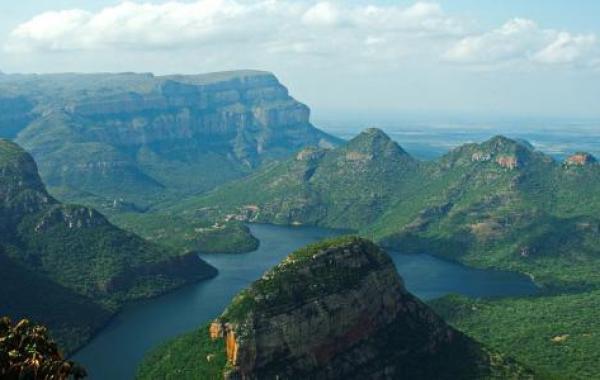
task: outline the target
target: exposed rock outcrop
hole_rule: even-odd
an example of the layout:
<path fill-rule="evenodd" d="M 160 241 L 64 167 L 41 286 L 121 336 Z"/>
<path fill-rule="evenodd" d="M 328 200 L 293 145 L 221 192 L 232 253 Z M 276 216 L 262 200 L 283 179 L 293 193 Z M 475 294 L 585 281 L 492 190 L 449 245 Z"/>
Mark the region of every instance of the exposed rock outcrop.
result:
<path fill-rule="evenodd" d="M 475 342 L 447 325 L 423 303 L 408 293 L 391 260 L 380 248 L 366 240 L 350 237 L 325 242 L 302 249 L 294 253 L 237 296 L 223 314 L 212 323 L 207 332 L 213 340 L 222 340 L 227 358 L 225 379 L 428 379 L 458 379 L 481 378 L 509 370 L 518 379 L 516 367 L 498 359 L 492 366 L 491 355 Z M 507 366 L 500 369 L 500 362 Z M 523 371 L 523 379 L 529 375 Z"/>
<path fill-rule="evenodd" d="M 588 153 L 584 152 L 580 152 L 572 155 L 568 157 L 565 161 L 565 165 L 568 166 L 585 166 L 597 163 L 597 162 L 596 158 L 592 155 Z"/>
<path fill-rule="evenodd" d="M 520 166 L 519 165 L 518 157 L 502 155 L 504 156 L 499 156 L 496 160 L 497 164 L 504 168 L 510 169 L 511 170 L 515 169 Z"/>

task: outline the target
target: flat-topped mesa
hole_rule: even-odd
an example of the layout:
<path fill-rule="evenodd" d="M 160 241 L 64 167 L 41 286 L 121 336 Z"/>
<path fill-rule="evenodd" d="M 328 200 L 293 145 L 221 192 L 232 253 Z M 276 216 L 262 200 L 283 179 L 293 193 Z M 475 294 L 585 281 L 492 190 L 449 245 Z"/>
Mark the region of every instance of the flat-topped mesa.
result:
<path fill-rule="evenodd" d="M 567 166 L 585 166 L 595 164 L 599 161 L 591 154 L 586 152 L 577 152 L 567 158 L 563 163 Z"/>
<path fill-rule="evenodd" d="M 160 110 L 164 111 L 175 108 L 188 107 L 201 110 L 232 105 L 237 103 L 258 104 L 270 101 L 295 102 L 273 74 L 265 72 L 251 72 L 242 71 L 191 76 L 182 75 L 161 77 L 150 76 L 151 91 L 128 91 L 117 92 L 107 96 L 96 95 L 75 101 L 65 108 L 71 113 L 83 116 L 106 115 Z"/>
<path fill-rule="evenodd" d="M 207 333 L 213 341 L 223 341 L 227 362 L 224 379 L 287 379 L 308 378 L 312 379 L 417 378 L 475 378 L 490 373 L 487 354 L 475 343 L 447 325 L 424 304 L 407 292 L 389 256 L 372 242 L 356 237 L 343 237 L 312 245 L 295 252 L 234 298 L 230 306 L 210 326 Z"/>

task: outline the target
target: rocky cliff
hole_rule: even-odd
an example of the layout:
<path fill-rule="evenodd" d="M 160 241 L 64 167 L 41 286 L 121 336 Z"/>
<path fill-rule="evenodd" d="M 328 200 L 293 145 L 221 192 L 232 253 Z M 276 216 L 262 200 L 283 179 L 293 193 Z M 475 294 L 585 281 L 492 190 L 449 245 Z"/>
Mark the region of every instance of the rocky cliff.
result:
<path fill-rule="evenodd" d="M 392 262 L 385 252 L 369 241 L 352 237 L 344 237 L 315 244 L 295 252 L 234 298 L 229 307 L 202 333 L 224 349 L 204 353 L 196 359 L 218 363 L 220 354 L 225 356 L 226 364 L 220 371 L 226 379 L 473 379 L 497 376 L 512 376 L 516 378 L 526 378 L 531 375 L 515 364 L 489 353 L 478 344 L 447 325 L 424 304 L 407 291 Z M 197 378 L 218 378 L 213 368 L 213 373 L 206 372 L 192 374 Z M 189 369 L 185 367 L 175 369 L 180 373 L 187 373 Z M 196 342 L 204 348 L 211 344 Z"/>
<path fill-rule="evenodd" d="M 0 91 L 10 91 L 11 97 L 0 98 L 0 110 L 6 109 L 0 121 L 0 137 L 11 137 L 18 131 L 17 141 L 32 153 L 39 165 L 44 182 L 53 188 L 59 188 L 66 198 L 91 202 L 109 209 L 115 200 L 136 203 L 143 208 L 153 201 L 177 194 L 202 192 L 226 181 L 246 174 L 262 163 L 288 155 L 306 146 L 330 147 L 339 141 L 313 127 L 309 121 L 310 109 L 290 96 L 287 89 L 271 73 L 256 71 L 237 71 L 193 76 L 155 76 L 151 74 L 97 74 L 83 75 L 71 74 L 36 76 L 9 76 L 0 83 Z M 24 120 L 17 131 L 2 128 L 3 118 Z"/>

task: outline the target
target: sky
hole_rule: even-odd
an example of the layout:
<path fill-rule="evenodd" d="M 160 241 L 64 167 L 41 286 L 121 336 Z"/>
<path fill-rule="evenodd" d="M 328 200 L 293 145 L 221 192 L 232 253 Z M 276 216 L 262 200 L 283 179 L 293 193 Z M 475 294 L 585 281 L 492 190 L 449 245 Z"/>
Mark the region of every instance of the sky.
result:
<path fill-rule="evenodd" d="M 371 0 L 357 1 L 246 0 L 134 1 L 87 0 L 21 0 L 0 5 L 0 70 L 7 73 L 24 72 L 153 72 L 157 74 L 196 73 L 240 69 L 259 69 L 273 72 L 289 88 L 292 95 L 310 106 L 317 115 L 414 115 L 449 114 L 477 117 L 513 116 L 559 118 L 600 118 L 600 0 L 458 0 L 412 1 Z"/>

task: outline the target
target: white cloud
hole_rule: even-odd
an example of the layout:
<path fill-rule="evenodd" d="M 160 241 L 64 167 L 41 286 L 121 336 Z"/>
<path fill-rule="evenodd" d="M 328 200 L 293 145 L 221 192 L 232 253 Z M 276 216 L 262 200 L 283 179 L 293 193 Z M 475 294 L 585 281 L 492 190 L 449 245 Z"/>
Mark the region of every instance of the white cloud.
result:
<path fill-rule="evenodd" d="M 333 26 L 337 24 L 341 21 L 340 18 L 341 17 L 340 12 L 337 7 L 333 4 L 329 2 L 320 2 L 309 8 L 304 14 L 302 18 L 303 22 L 308 25 L 323 26 Z"/>
<path fill-rule="evenodd" d="M 262 67 L 268 67 L 275 62 L 286 65 L 368 65 L 374 62 L 380 65 L 396 65 L 400 62 L 438 64 L 448 63 L 496 67 L 525 62 L 540 65 L 598 65 L 598 41 L 594 35 L 582 35 L 542 28 L 531 20 L 514 18 L 495 30 L 473 33 L 471 21 L 446 13 L 438 3 L 417 2 L 407 7 L 373 2 L 360 5 L 343 1 L 245 0 L 197 0 L 192 2 L 168 1 L 162 3 L 125 1 L 94 12 L 77 9 L 43 13 L 17 26 L 11 33 L 4 45 L 4 50 L 13 55 L 76 52 L 113 53 L 139 51 L 144 53 L 182 50 L 195 52 L 203 62 L 225 63 L 229 66 L 247 67 L 258 63 Z"/>
<path fill-rule="evenodd" d="M 468 36 L 461 39 L 451 46 L 443 56 L 447 60 L 456 63 L 483 65 L 499 65 L 511 63 L 573 64 L 591 62 L 592 55 L 597 52 L 596 39 L 595 35 L 576 35 L 551 29 L 543 29 L 532 20 L 516 18 L 507 22 L 499 28 L 485 33 Z"/>
<path fill-rule="evenodd" d="M 596 45 L 596 37 L 593 35 L 576 35 L 574 36 L 566 32 L 562 32 L 555 36 L 553 41 L 536 54 L 535 59 L 544 63 L 571 63 L 576 61 L 581 58 L 588 56 L 592 53 Z"/>
<path fill-rule="evenodd" d="M 18 26 L 11 34 L 5 48 L 13 52 L 81 50 L 133 47 L 140 49 L 183 47 L 198 47 L 206 44 L 236 41 L 254 47 L 285 43 L 291 45 L 323 44 L 329 39 L 350 47 L 368 35 L 383 38 L 382 34 L 392 33 L 394 38 L 387 40 L 394 41 L 402 34 L 422 35 L 443 34 L 456 34 L 461 28 L 460 23 L 445 14 L 438 5 L 418 2 L 409 7 L 396 6 L 352 5 L 341 2 L 296 2 L 289 0 L 263 0 L 255 1 L 233 0 L 202 0 L 189 3 L 171 1 L 160 4 L 127 1 L 92 14 L 83 10 L 72 10 L 43 13 Z M 312 51 L 312 49 L 300 49 L 300 51 Z"/>

